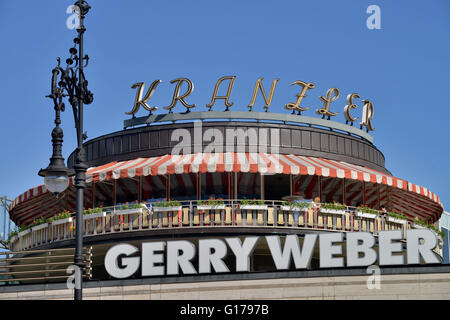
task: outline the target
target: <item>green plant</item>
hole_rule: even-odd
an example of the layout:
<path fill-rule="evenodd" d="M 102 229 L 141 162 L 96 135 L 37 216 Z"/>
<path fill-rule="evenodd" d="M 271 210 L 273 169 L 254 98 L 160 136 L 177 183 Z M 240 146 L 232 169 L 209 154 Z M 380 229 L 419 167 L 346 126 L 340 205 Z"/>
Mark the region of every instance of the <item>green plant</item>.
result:
<path fill-rule="evenodd" d="M 123 204 L 118 207 L 118 210 L 125 210 L 141 208 L 142 207 L 142 203 L 130 203 L 126 202 L 128 203 Z"/>
<path fill-rule="evenodd" d="M 30 228 L 31 227 L 26 225 L 22 225 L 20 226 L 16 226 L 14 230 L 8 235 L 8 240 L 6 241 L 10 242 L 11 238 L 14 236 L 18 235 L 18 233 L 19 233 L 26 230 Z"/>
<path fill-rule="evenodd" d="M 48 221 L 43 217 L 42 217 L 38 219 L 33 221 L 33 222 L 30 227 L 32 227 L 42 224 L 46 223 Z"/>
<path fill-rule="evenodd" d="M 241 199 L 240 202 L 241 205 L 262 205 L 264 204 L 264 200 L 260 200 L 254 199 L 253 200 L 244 198 L 245 199 Z"/>
<path fill-rule="evenodd" d="M 440 231 L 439 228 L 438 228 L 431 224 L 429 224 L 425 221 L 420 219 L 414 218 L 413 221 L 414 223 L 422 226 L 432 230 L 439 234 L 443 239 L 446 235 L 444 231 Z"/>
<path fill-rule="evenodd" d="M 84 210 L 83 211 L 83 215 L 87 215 L 96 213 L 100 213 L 104 210 L 103 209 L 102 207 L 95 207 L 97 208 L 92 208 L 91 210 L 91 208 Z"/>
<path fill-rule="evenodd" d="M 49 221 L 50 223 L 57 220 L 65 219 L 71 217 L 71 212 L 66 210 L 48 219 L 48 223 Z"/>
<path fill-rule="evenodd" d="M 224 204 L 224 200 L 220 198 L 218 199 L 200 200 L 196 203 L 199 205 L 207 205 L 211 206 L 222 205 Z"/>
<path fill-rule="evenodd" d="M 366 206 L 359 206 L 358 208 L 357 206 L 357 211 L 365 213 L 374 214 L 379 214 L 379 211 L 368 207 Z"/>
<path fill-rule="evenodd" d="M 302 201 L 283 201 L 282 204 L 284 206 L 288 206 L 292 208 L 300 208 L 298 209 L 307 208 L 309 205 L 309 203 Z"/>
<path fill-rule="evenodd" d="M 9 243 L 11 241 L 12 237 L 17 236 L 19 232 L 19 227 L 16 226 L 14 230 L 9 234 L 7 242 Z"/>
<path fill-rule="evenodd" d="M 336 203 L 323 203 L 321 206 L 321 208 L 325 209 L 340 210 L 345 210 L 346 208 L 346 206 L 342 204 Z"/>
<path fill-rule="evenodd" d="M 414 218 L 413 221 L 413 223 L 426 227 L 429 225 L 424 221 L 420 219 L 416 218 Z"/>
<path fill-rule="evenodd" d="M 153 204 L 156 207 L 176 207 L 181 206 L 181 203 L 179 201 L 175 200 L 170 200 L 168 201 L 158 201 Z"/>
<path fill-rule="evenodd" d="M 388 216 L 393 218 L 405 220 L 408 220 L 407 216 L 401 213 L 393 212 L 388 212 Z"/>

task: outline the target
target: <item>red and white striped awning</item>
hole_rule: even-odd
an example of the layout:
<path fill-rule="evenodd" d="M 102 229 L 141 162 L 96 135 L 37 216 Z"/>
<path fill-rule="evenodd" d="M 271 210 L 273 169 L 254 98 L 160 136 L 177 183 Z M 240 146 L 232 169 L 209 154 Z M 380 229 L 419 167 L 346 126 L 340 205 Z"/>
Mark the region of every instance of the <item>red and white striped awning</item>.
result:
<path fill-rule="evenodd" d="M 131 160 L 118 162 L 112 162 L 101 166 L 89 168 L 86 175 L 86 183 L 116 179 L 121 179 L 141 176 L 175 174 L 229 172 L 244 172 L 267 174 L 311 175 L 335 178 L 342 178 L 362 181 L 389 186 L 397 190 L 394 195 L 401 198 L 405 194 L 412 194 L 415 203 L 419 202 L 426 209 L 427 205 L 440 206 L 440 211 L 444 211 L 439 197 L 428 189 L 399 178 L 364 167 L 348 163 L 321 158 L 293 155 L 279 155 L 263 153 L 199 153 L 187 155 L 169 155 L 147 158 L 139 158 Z M 31 189 L 17 197 L 10 206 L 14 220 L 14 208 L 49 193 L 43 185 Z M 74 182 L 73 176 L 70 181 L 71 186 Z M 436 216 L 435 212 L 429 215 Z"/>

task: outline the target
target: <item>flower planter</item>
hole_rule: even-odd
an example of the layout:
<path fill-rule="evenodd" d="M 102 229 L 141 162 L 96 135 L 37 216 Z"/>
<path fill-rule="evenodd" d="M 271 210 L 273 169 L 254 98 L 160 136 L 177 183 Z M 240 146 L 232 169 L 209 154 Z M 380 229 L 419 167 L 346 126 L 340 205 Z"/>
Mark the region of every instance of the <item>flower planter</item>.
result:
<path fill-rule="evenodd" d="M 200 210 L 224 210 L 226 207 L 226 205 L 224 204 L 220 205 L 197 205 L 197 209 Z"/>
<path fill-rule="evenodd" d="M 18 237 L 22 237 L 30 233 L 31 232 L 31 228 L 29 229 L 27 229 L 18 233 Z"/>
<path fill-rule="evenodd" d="M 373 219 L 377 218 L 378 215 L 376 214 L 361 212 L 358 211 L 356 212 L 358 217 L 365 218 Z"/>
<path fill-rule="evenodd" d="M 67 223 L 69 223 L 73 222 L 73 218 L 71 217 L 68 218 L 56 220 L 51 223 L 53 227 L 54 226 L 59 225 Z"/>
<path fill-rule="evenodd" d="M 153 207 L 153 211 L 156 212 L 163 212 L 174 211 L 178 211 L 182 210 L 182 206 L 175 206 L 173 207 Z"/>
<path fill-rule="evenodd" d="M 266 210 L 268 209 L 268 205 L 240 205 L 240 209 L 247 210 Z"/>
<path fill-rule="evenodd" d="M 387 221 L 400 224 L 406 224 L 407 222 L 408 221 L 396 218 L 391 217 L 387 217 Z"/>
<path fill-rule="evenodd" d="M 34 231 L 38 231 L 48 227 L 48 223 L 45 223 L 38 225 L 31 228 L 33 232 Z"/>
<path fill-rule="evenodd" d="M 118 210 L 113 214 L 118 215 L 124 215 L 133 214 L 142 213 L 143 208 L 134 208 L 132 209 Z"/>
<path fill-rule="evenodd" d="M 412 224 L 413 228 L 420 229 L 427 229 L 427 227 L 417 224 L 414 223 Z"/>
<path fill-rule="evenodd" d="M 330 214 L 345 215 L 345 210 L 331 209 L 320 209 L 320 212 L 323 213 Z"/>
<path fill-rule="evenodd" d="M 307 211 L 308 208 L 306 207 L 297 207 L 285 206 L 281 206 L 281 210 L 284 211 Z"/>
<path fill-rule="evenodd" d="M 14 235 L 16 236 L 11 237 L 10 242 L 10 244 L 14 243 L 17 239 L 18 241 L 18 235 Z"/>
<path fill-rule="evenodd" d="M 104 217 L 106 216 L 106 212 L 100 212 L 96 213 L 83 215 L 83 220 L 98 218 Z"/>

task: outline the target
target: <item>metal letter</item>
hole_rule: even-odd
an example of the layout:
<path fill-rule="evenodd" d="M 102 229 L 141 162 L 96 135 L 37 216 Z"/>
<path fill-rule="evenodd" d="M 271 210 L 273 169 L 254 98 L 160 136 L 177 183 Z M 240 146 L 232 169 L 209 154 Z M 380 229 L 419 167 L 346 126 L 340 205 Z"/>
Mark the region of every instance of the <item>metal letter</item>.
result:
<path fill-rule="evenodd" d="M 289 110 L 293 110 L 293 114 L 297 111 L 298 111 L 298 115 L 300 115 L 302 111 L 305 111 L 309 109 L 309 107 L 304 108 L 299 106 L 303 98 L 307 96 L 306 94 L 305 94 L 307 90 L 312 89 L 315 87 L 315 83 L 307 83 L 299 80 L 292 83 L 291 86 L 294 85 L 298 85 L 302 86 L 302 90 L 299 94 L 295 95 L 297 96 L 297 100 L 295 104 L 293 103 L 289 103 L 285 105 L 285 108 Z"/>
<path fill-rule="evenodd" d="M 319 109 L 317 109 L 316 113 L 322 115 L 322 118 L 328 117 L 328 120 L 330 120 L 330 117 L 338 114 L 338 112 L 334 113 L 329 110 L 330 106 L 330 103 L 336 101 L 339 97 L 340 93 L 338 88 L 332 88 L 327 91 L 327 96 L 326 98 L 322 96 L 320 98 L 324 103 L 324 107 Z"/>
<path fill-rule="evenodd" d="M 184 99 L 192 93 L 194 89 L 194 85 L 193 84 L 189 79 L 185 78 L 178 78 L 171 81 L 169 83 L 173 83 L 177 82 L 171 104 L 168 106 L 163 108 L 169 110 L 169 113 L 172 113 L 172 109 L 176 106 L 177 101 L 179 101 L 187 108 L 186 112 L 190 112 L 190 108 L 194 108 L 195 104 L 190 105 L 186 103 Z M 188 86 L 187 90 L 183 95 L 179 96 L 180 87 L 183 82 L 186 82 Z"/>
<path fill-rule="evenodd" d="M 208 105 L 205 106 L 209 108 L 208 112 L 209 110 L 210 112 L 215 102 L 215 100 L 220 99 L 225 99 L 225 103 L 224 101 L 226 107 L 225 111 L 229 111 L 229 107 L 233 106 L 233 102 L 229 102 L 229 100 L 231 92 L 236 76 L 227 76 L 220 78 L 216 83 L 214 89 L 213 95 L 211 101 Z M 226 96 L 217 96 L 218 89 L 223 80 L 230 80 L 228 87 Z"/>
<path fill-rule="evenodd" d="M 367 232 L 351 232 L 346 234 L 347 262 L 347 267 L 360 266 L 368 266 L 374 264 L 377 258 L 377 254 L 373 247 L 375 244 L 375 239 L 373 235 Z M 364 253 L 363 257 L 360 257 L 360 253 Z"/>
<path fill-rule="evenodd" d="M 251 101 L 248 107 L 249 107 L 250 111 L 252 111 L 252 108 L 255 103 L 258 91 L 259 90 L 260 90 L 263 96 L 265 102 L 265 106 L 264 107 L 266 112 L 267 112 L 270 105 L 271 105 L 275 88 L 277 83 L 280 79 L 276 78 L 278 79 L 273 80 L 270 91 L 268 100 L 265 93 L 265 92 L 262 86 L 262 80 L 265 78 L 259 78 L 256 83 L 253 93 Z"/>
<path fill-rule="evenodd" d="M 143 92 L 146 83 L 142 82 L 136 83 L 131 86 L 132 89 L 137 88 L 138 88 L 136 94 L 135 100 L 133 108 L 130 112 L 126 112 L 125 114 L 134 115 L 139 109 L 142 104 L 142 107 L 150 112 L 151 115 L 152 111 L 158 110 L 157 109 L 157 107 L 150 107 L 146 102 L 151 98 L 155 91 L 158 84 L 162 82 L 162 80 L 157 80 L 152 83 L 150 87 L 147 91 L 144 98 L 142 98 Z"/>
<path fill-rule="evenodd" d="M 404 255 L 393 255 L 394 252 L 402 252 L 402 242 L 393 242 L 393 240 L 402 240 L 402 230 L 393 230 L 391 231 L 379 231 L 379 266 L 386 265 L 402 265 L 404 262 Z"/>
<path fill-rule="evenodd" d="M 434 263 L 441 263 L 440 259 L 437 256 L 432 250 L 437 246 L 438 242 L 437 238 L 434 233 L 430 230 L 424 229 L 412 229 L 406 231 L 407 243 L 407 264 L 421 264 L 420 256 L 422 256 L 425 264 Z M 422 239 L 424 242 L 420 243 Z"/>
<path fill-rule="evenodd" d="M 195 274 L 197 273 L 191 262 L 195 255 L 195 246 L 191 242 L 184 240 L 178 241 L 169 241 L 167 244 L 167 275 L 179 275 L 179 266 L 184 274 Z"/>
<path fill-rule="evenodd" d="M 356 93 L 352 93 L 347 96 L 347 104 L 344 108 L 344 115 L 346 119 L 346 124 L 351 123 L 352 126 L 353 124 L 353 122 L 358 120 L 358 118 L 353 118 L 351 115 L 351 109 L 357 108 L 357 106 L 353 101 L 354 98 L 358 98 L 359 100 L 360 96 Z"/>
<path fill-rule="evenodd" d="M 205 240 L 199 240 L 199 273 L 211 273 L 211 264 L 216 272 L 230 272 L 228 268 L 225 264 L 222 259 L 226 256 L 227 252 L 227 247 L 225 243 L 219 239 L 209 239 Z M 212 254 L 211 249 L 215 250 Z"/>
<path fill-rule="evenodd" d="M 320 233 L 319 236 L 320 261 L 320 268 L 324 268 L 343 267 L 344 265 L 344 257 L 332 257 L 336 254 L 341 255 L 342 253 L 342 245 L 333 245 L 333 243 L 338 242 L 343 242 L 343 233 L 330 234 L 324 233 Z"/>
<path fill-rule="evenodd" d="M 237 238 L 227 238 L 225 239 L 228 244 L 233 252 L 236 258 L 236 272 L 243 272 L 241 271 L 250 272 L 250 256 L 254 249 L 256 245 L 259 237 L 254 237 L 246 237 L 243 244 L 242 244 L 240 239 L 236 237 Z"/>
<path fill-rule="evenodd" d="M 122 258 L 122 263 L 123 267 L 119 267 L 119 263 L 118 259 L 120 255 L 125 255 L 129 256 L 137 252 L 138 248 L 128 244 L 119 244 L 109 249 L 105 256 L 104 261 L 105 268 L 109 275 L 115 278 L 119 278 L 120 279 L 129 277 L 137 271 L 139 267 L 140 257 L 134 257 Z"/>
<path fill-rule="evenodd" d="M 141 272 L 142 276 L 149 276 L 164 275 L 164 266 L 155 266 L 155 263 L 163 263 L 164 261 L 163 253 L 155 254 L 155 251 L 164 251 L 165 242 L 150 242 L 148 243 L 142 243 L 142 263 Z"/>
<path fill-rule="evenodd" d="M 277 270 L 284 270 L 289 269 L 290 259 L 291 255 L 292 255 L 296 269 L 304 269 L 309 267 L 317 238 L 317 234 L 306 234 L 303 241 L 302 250 L 300 251 L 299 241 L 297 235 L 287 235 L 285 238 L 284 249 L 282 250 L 279 236 L 267 236 L 265 237 Z"/>
<path fill-rule="evenodd" d="M 360 123 L 360 127 L 362 130 L 362 126 L 366 126 L 366 131 L 374 131 L 374 128 L 372 127 L 371 120 L 373 118 L 374 112 L 373 103 L 368 100 L 364 100 L 363 102 L 365 103 L 363 107 L 363 113 L 362 117 L 363 121 Z"/>

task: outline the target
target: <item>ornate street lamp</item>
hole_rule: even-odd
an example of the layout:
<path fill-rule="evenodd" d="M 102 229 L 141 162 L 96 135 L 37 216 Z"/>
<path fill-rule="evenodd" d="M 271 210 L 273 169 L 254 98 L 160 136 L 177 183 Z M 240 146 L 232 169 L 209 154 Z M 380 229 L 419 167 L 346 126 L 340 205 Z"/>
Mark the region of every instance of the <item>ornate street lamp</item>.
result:
<path fill-rule="evenodd" d="M 83 130 L 83 104 L 90 104 L 93 100 L 93 95 L 87 88 L 88 82 L 85 78 L 83 69 L 87 66 L 89 58 L 87 55 L 83 55 L 83 35 L 85 31 L 84 23 L 84 19 L 90 8 L 86 1 L 82 0 L 78 0 L 74 5 L 75 10 L 79 16 L 79 26 L 77 29 L 78 35 L 74 40 L 74 46 L 69 50 L 70 56 L 66 61 L 67 65 L 65 69 L 60 66 L 60 59 L 58 58 L 58 64 L 52 71 L 52 80 L 51 93 L 48 97 L 53 100 L 56 114 L 55 121 L 56 125 L 52 132 L 52 138 L 53 152 L 49 166 L 45 169 L 41 169 L 38 174 L 44 177 L 44 181 L 48 190 L 52 192 L 57 196 L 67 188 L 69 184 L 69 177 L 75 175 L 76 201 L 76 247 L 74 260 L 74 264 L 78 267 L 75 273 L 75 292 L 74 296 L 75 300 L 82 300 L 82 278 L 84 266 L 83 249 L 83 195 L 85 187 L 85 175 L 87 168 L 83 146 L 83 142 L 87 137 Z M 60 112 L 65 110 L 65 106 L 63 102 L 63 97 L 67 97 L 72 107 L 77 137 L 77 146 L 75 154 L 75 161 L 74 170 L 69 169 L 65 166 L 62 154 L 63 130 L 58 126 L 61 122 L 60 117 Z"/>

